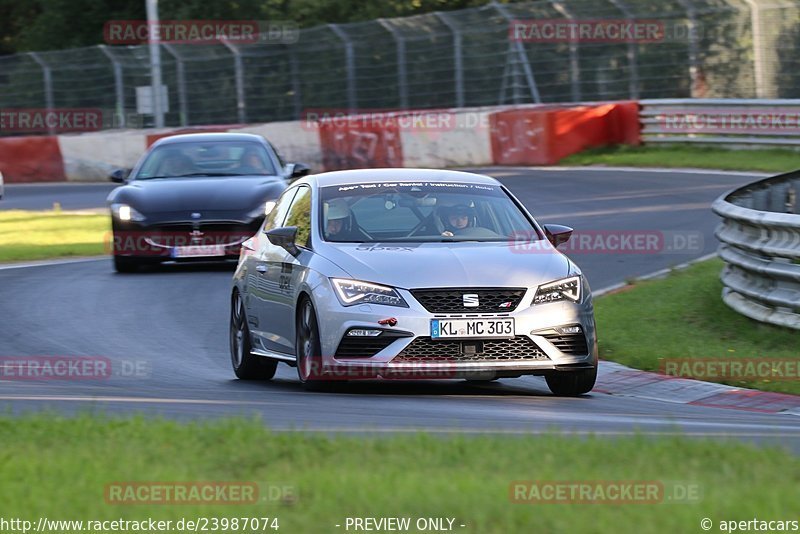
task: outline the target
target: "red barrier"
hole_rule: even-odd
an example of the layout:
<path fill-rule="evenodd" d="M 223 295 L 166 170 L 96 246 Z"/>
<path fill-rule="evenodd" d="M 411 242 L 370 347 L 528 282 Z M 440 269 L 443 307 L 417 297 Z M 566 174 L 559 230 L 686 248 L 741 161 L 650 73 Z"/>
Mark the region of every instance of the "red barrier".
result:
<path fill-rule="evenodd" d="M 57 136 L 26 136 L 18 137 L 0 138 L 0 170 L 3 174 L 6 183 L 67 181 Z"/>
<path fill-rule="evenodd" d="M 355 116 L 352 120 L 322 121 L 318 123 L 320 143 L 323 154 L 323 166 L 326 171 L 344 169 L 384 167 L 403 167 L 402 143 L 396 121 L 360 121 Z"/>
<path fill-rule="evenodd" d="M 640 144 L 640 128 L 638 118 L 638 102 L 624 102 L 571 108 L 540 107 L 497 112 L 490 115 L 492 153 L 494 163 L 504 165 L 552 165 L 565 157 L 591 147 L 618 144 Z"/>

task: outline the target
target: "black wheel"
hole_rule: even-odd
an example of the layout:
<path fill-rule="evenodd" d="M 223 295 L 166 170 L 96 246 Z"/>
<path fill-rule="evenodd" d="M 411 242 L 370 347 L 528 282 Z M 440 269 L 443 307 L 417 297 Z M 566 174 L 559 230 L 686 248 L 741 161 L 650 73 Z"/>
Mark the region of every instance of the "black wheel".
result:
<path fill-rule="evenodd" d="M 139 261 L 135 258 L 123 256 L 117 256 L 113 256 L 114 266 L 115 270 L 119 273 L 129 273 L 138 272 L 140 265 Z"/>
<path fill-rule="evenodd" d="M 252 380 L 270 380 L 275 374 L 278 362 L 267 358 L 251 354 L 251 343 L 244 305 L 241 296 L 238 291 L 233 294 L 231 310 L 230 331 L 230 349 L 232 366 L 235 374 L 239 379 Z"/>
<path fill-rule="evenodd" d="M 300 302 L 296 331 L 296 347 L 297 373 L 300 381 L 307 389 L 318 389 L 327 385 L 327 381 L 320 380 L 322 373 L 322 363 L 320 339 L 315 310 L 313 305 L 309 299 L 305 298 Z"/>
<path fill-rule="evenodd" d="M 597 374 L 597 367 L 578 371 L 568 371 L 547 375 L 546 380 L 548 386 L 552 393 L 557 396 L 576 396 L 584 394 L 590 391 L 595 385 Z"/>

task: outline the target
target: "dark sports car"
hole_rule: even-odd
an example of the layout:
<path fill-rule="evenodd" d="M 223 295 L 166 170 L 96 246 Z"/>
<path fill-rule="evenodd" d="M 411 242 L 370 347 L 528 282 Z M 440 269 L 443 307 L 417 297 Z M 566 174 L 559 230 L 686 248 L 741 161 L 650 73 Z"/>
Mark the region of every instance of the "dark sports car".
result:
<path fill-rule="evenodd" d="M 124 185 L 113 190 L 107 199 L 112 213 L 113 241 L 111 245 L 115 267 L 118 272 L 132 272 L 142 266 L 166 261 L 237 260 L 241 243 L 255 234 L 277 198 L 286 188 L 289 182 L 308 173 L 308 167 L 298 163 L 285 164 L 271 145 L 258 135 L 219 133 L 177 135 L 159 140 L 147 151 L 127 177 L 124 171 L 115 171 L 109 178 Z"/>

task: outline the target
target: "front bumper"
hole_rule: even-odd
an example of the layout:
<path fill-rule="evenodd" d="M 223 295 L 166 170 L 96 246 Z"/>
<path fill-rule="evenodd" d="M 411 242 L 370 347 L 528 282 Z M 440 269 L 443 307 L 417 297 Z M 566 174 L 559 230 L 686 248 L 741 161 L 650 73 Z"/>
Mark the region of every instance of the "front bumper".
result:
<path fill-rule="evenodd" d="M 410 307 L 404 308 L 372 304 L 343 307 L 329 291 L 315 297 L 318 313 L 322 354 L 318 362 L 320 378 L 340 379 L 374 378 L 378 377 L 411 379 L 512 377 L 524 375 L 540 375 L 594 368 L 597 364 L 597 340 L 591 295 L 585 295 L 581 303 L 559 302 L 531 306 L 535 289 L 528 289 L 515 311 L 506 313 L 436 314 L 428 311 L 405 290 L 398 290 Z M 514 340 L 471 339 L 455 341 L 431 339 L 431 320 L 449 318 L 507 318 L 514 318 Z M 341 350 L 343 340 L 347 339 L 346 333 L 352 329 L 380 329 L 392 337 L 385 348 L 355 357 L 352 350 Z M 556 329 L 566 326 L 580 326 L 582 346 L 575 335 L 569 340 Z M 393 326 L 378 323 L 388 319 L 396 320 Z"/>
<path fill-rule="evenodd" d="M 114 220 L 113 234 L 110 248 L 115 256 L 133 257 L 155 261 L 193 261 L 234 260 L 238 259 L 242 243 L 253 235 L 257 230 L 260 222 L 247 223 L 210 221 L 196 222 L 172 222 L 147 225 L 133 223 L 123 224 Z M 193 255 L 184 255 L 176 254 L 176 250 L 181 249 L 186 250 L 187 247 L 193 249 Z"/>

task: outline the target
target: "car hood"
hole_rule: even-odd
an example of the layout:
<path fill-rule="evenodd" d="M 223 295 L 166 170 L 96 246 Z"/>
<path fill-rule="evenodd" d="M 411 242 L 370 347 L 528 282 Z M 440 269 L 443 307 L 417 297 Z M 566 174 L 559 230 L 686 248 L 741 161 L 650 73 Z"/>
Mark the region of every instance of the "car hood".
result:
<path fill-rule="evenodd" d="M 218 211 L 251 209 L 266 199 L 277 197 L 287 185 L 281 177 L 254 177 L 190 178 L 136 180 L 113 191 L 108 198 L 109 203 L 127 203 L 143 213 L 169 212 L 191 210 L 213 210 Z"/>
<path fill-rule="evenodd" d="M 356 279 L 408 289 L 442 287 L 530 287 L 568 276 L 571 270 L 578 272 L 568 258 L 554 249 L 545 241 L 539 241 L 534 250 L 521 250 L 508 243 L 425 243 L 327 244 L 324 255 Z"/>

